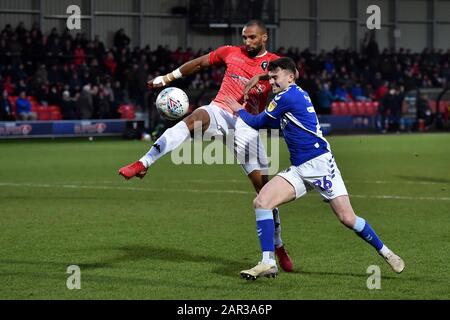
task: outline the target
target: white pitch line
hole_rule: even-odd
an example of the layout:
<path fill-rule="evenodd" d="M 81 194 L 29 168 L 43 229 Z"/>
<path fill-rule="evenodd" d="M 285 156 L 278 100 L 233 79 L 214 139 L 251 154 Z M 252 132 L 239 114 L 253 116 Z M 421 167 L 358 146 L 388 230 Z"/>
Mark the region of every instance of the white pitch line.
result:
<path fill-rule="evenodd" d="M 450 197 L 416 197 L 406 196 L 386 195 L 374 195 L 370 196 L 364 195 L 359 195 L 351 194 L 350 197 L 363 198 L 387 199 L 402 200 L 422 200 L 443 201 L 450 201 Z"/>
<path fill-rule="evenodd" d="M 22 187 L 45 188 L 56 188 L 79 189 L 113 190 L 145 191 L 156 192 L 185 192 L 196 193 L 237 194 L 256 194 L 252 191 L 228 190 L 226 189 L 220 190 L 205 190 L 195 189 L 163 188 L 149 188 L 109 186 L 93 186 L 70 184 L 61 185 L 55 184 L 45 184 L 23 183 L 14 183 L 0 182 L 0 187 Z M 363 195 L 351 194 L 350 197 L 359 198 L 366 198 L 394 200 L 418 200 L 441 201 L 450 201 L 450 197 L 423 197 L 409 196 L 387 195 Z"/>
<path fill-rule="evenodd" d="M 0 186 L 24 187 L 45 188 L 57 188 L 80 189 L 85 189 L 108 190 L 118 190 L 141 191 L 148 191 L 155 192 L 159 191 L 166 192 L 171 192 L 175 191 L 180 192 L 206 193 L 221 193 L 244 194 L 255 194 L 255 192 L 244 191 L 234 190 L 211 190 L 189 189 L 178 189 L 156 188 L 150 188 L 128 187 L 100 186 L 91 186 L 83 185 L 67 184 L 63 185 L 55 184 L 43 184 L 21 183 L 4 183 L 0 182 Z"/>
<path fill-rule="evenodd" d="M 418 185 L 416 184 L 425 185 L 450 185 L 450 183 L 446 182 L 438 182 L 416 181 L 393 181 L 371 180 L 347 180 L 343 179 L 346 184 L 356 183 L 373 184 L 401 184 Z M 220 183 L 237 183 L 248 184 L 248 179 L 214 179 L 213 181 L 210 179 L 187 179 L 182 182 L 188 183 L 192 182 L 193 183 L 209 183 L 213 182 Z M 84 184 L 96 184 L 100 183 L 107 184 L 117 184 L 119 181 L 113 181 L 77 181 L 72 183 L 79 184 L 77 183 Z M 173 183 L 179 183 L 179 180 L 165 180 L 166 182 Z"/>
<path fill-rule="evenodd" d="M 360 182 L 370 184 L 412 184 L 431 185 L 443 185 L 450 184 L 447 182 L 437 182 L 417 181 L 381 181 L 375 180 L 373 181 L 351 181 L 354 183 Z M 344 181 L 347 182 L 351 182 L 349 181 Z"/>
<path fill-rule="evenodd" d="M 450 184 L 445 182 L 438 182 L 416 181 L 392 181 L 370 180 L 363 180 L 365 181 L 357 180 L 344 180 L 345 183 L 353 183 L 376 184 L 408 184 L 415 185 L 413 184 L 428 185 L 446 185 Z M 247 179 L 214 179 L 214 182 L 239 183 L 247 183 Z M 184 180 L 185 182 L 202 183 L 211 183 L 211 180 L 205 179 L 191 179 L 189 180 Z M 174 180 L 169 180 L 169 182 L 179 182 Z"/>

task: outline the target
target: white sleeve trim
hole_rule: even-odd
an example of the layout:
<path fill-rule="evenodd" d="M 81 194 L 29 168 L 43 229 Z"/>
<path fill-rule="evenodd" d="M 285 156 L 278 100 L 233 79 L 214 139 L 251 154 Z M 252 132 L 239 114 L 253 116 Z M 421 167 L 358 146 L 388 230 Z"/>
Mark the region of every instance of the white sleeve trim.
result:
<path fill-rule="evenodd" d="M 267 110 L 265 110 L 265 112 L 270 118 L 271 116 L 271 118 L 276 120 L 277 118 L 267 112 Z"/>

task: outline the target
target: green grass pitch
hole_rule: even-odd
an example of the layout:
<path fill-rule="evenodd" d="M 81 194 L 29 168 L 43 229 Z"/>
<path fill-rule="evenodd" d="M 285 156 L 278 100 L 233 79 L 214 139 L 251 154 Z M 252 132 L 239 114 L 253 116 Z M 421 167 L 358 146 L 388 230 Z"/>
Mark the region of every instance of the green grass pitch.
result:
<path fill-rule="evenodd" d="M 250 183 L 237 165 L 172 165 L 170 155 L 156 163 L 143 180 L 136 179 L 125 181 L 117 175 L 118 168 L 138 158 L 148 150 L 150 143 L 138 141 L 106 140 L 2 141 L 0 147 L 0 299 L 334 299 L 450 299 L 450 134 L 445 134 L 376 136 L 332 136 L 328 138 L 357 214 L 367 219 L 385 243 L 404 258 L 407 269 L 400 275 L 394 274 L 372 248 L 339 223 L 319 195 L 313 192 L 301 199 L 280 207 L 283 237 L 295 265 L 295 273 L 281 272 L 276 279 L 261 278 L 251 283 L 239 278 L 239 271 L 253 266 L 260 258 L 252 201 L 254 197 Z M 68 265 L 79 265 L 81 272 L 81 290 L 69 290 L 66 286 Z M 369 290 L 366 285 L 369 265 L 379 265 L 381 270 L 381 289 Z M 281 142 L 281 170 L 290 164 L 285 144 Z"/>

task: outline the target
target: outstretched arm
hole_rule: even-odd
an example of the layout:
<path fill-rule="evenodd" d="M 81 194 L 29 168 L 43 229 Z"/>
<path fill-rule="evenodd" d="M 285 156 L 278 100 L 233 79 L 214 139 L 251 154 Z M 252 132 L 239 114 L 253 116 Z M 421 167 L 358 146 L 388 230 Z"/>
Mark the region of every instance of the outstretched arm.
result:
<path fill-rule="evenodd" d="M 167 85 L 174 80 L 182 77 L 190 75 L 210 66 L 209 57 L 209 53 L 187 62 L 177 69 L 163 76 L 159 76 L 154 79 L 150 80 L 147 84 L 149 88 L 162 87 Z"/>
<path fill-rule="evenodd" d="M 238 114 L 245 123 L 251 127 L 257 130 L 263 128 L 277 128 L 272 118 L 269 117 L 265 112 L 261 112 L 261 113 L 257 115 L 253 115 L 249 113 L 244 109 L 238 110 Z"/>

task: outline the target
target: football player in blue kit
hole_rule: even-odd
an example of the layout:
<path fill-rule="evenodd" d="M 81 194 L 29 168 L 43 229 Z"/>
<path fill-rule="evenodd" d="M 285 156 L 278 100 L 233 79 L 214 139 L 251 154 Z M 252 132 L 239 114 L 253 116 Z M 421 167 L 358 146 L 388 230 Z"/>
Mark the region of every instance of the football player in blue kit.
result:
<path fill-rule="evenodd" d="M 295 83 L 296 66 L 292 59 L 284 57 L 269 62 L 269 81 L 275 96 L 264 111 L 257 115 L 251 115 L 234 98 L 228 98 L 227 103 L 233 111 L 237 113 L 245 123 L 256 129 L 265 128 L 281 128 L 290 154 L 291 167 L 279 173 L 266 184 L 254 200 L 253 205 L 255 210 L 257 230 L 262 252 L 262 260 L 253 268 L 241 271 L 241 278 L 255 280 L 258 276 L 274 277 L 279 273 L 274 256 L 274 245 L 273 241 L 274 225 L 272 210 L 279 205 L 299 198 L 312 189 L 316 189 L 330 206 L 332 210 L 340 221 L 347 227 L 355 231 L 357 235 L 372 245 L 397 274 L 402 272 L 405 266 L 404 261 L 383 243 L 367 221 L 354 213 L 346 188 L 328 142 L 323 136 L 314 107 L 308 94 Z"/>

